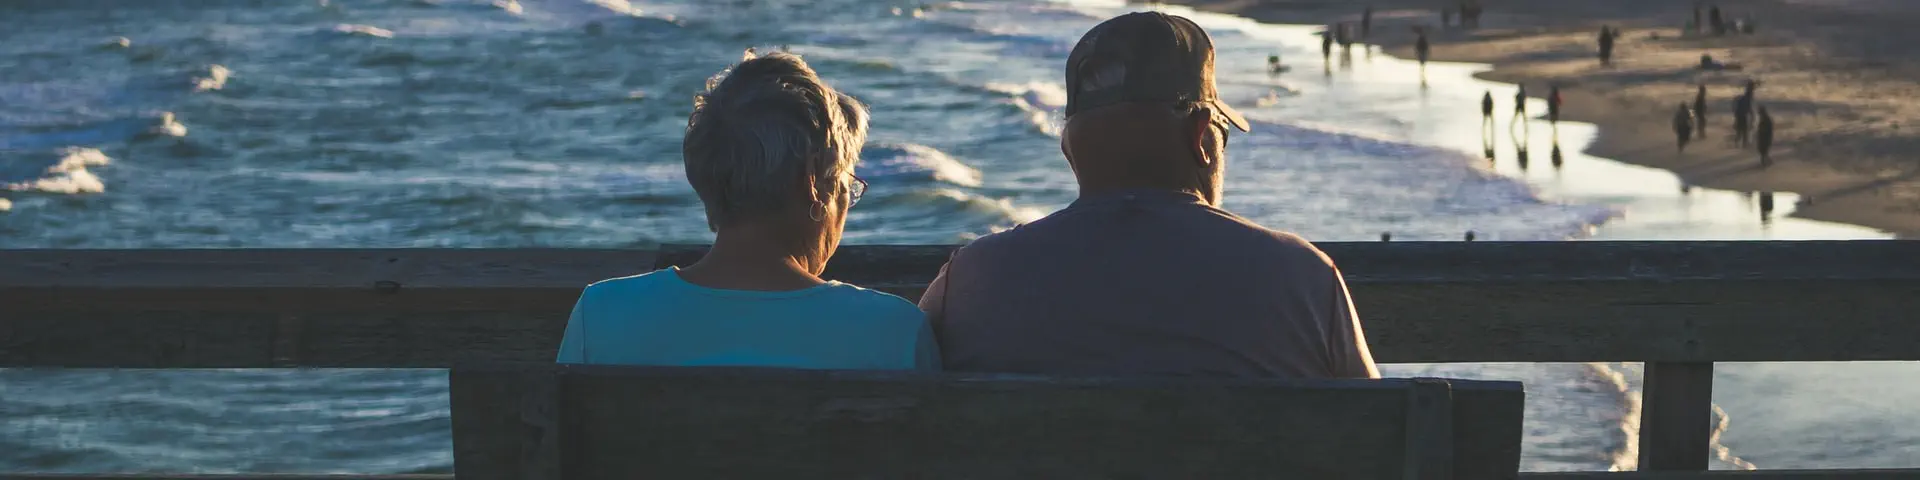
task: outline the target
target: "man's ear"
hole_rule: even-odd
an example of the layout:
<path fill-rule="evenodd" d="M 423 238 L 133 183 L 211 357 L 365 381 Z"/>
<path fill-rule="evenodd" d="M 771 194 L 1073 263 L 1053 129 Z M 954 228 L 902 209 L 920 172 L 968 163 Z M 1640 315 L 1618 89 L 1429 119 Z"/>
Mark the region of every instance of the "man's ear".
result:
<path fill-rule="evenodd" d="M 1211 107 L 1197 107 L 1187 120 L 1187 129 L 1190 133 L 1188 145 L 1190 152 L 1199 166 L 1204 167 L 1210 166 L 1213 160 L 1206 144 L 1206 138 L 1213 124 L 1214 113 Z"/>

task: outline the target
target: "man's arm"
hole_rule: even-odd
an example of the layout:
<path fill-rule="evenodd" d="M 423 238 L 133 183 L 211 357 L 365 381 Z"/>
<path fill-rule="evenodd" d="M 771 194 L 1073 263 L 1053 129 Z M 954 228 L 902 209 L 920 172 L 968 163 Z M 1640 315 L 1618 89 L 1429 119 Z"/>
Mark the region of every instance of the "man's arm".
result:
<path fill-rule="evenodd" d="M 940 330 L 944 317 L 947 287 L 947 279 L 952 260 L 950 256 L 950 261 L 942 266 L 935 278 L 923 293 L 917 306 L 924 312 L 928 323 L 936 334 Z"/>
<path fill-rule="evenodd" d="M 1333 316 L 1329 320 L 1330 375 L 1337 378 L 1379 378 L 1380 374 L 1373 360 L 1360 322 L 1341 274 L 1337 268 L 1332 269 L 1333 294 L 1331 299 Z"/>

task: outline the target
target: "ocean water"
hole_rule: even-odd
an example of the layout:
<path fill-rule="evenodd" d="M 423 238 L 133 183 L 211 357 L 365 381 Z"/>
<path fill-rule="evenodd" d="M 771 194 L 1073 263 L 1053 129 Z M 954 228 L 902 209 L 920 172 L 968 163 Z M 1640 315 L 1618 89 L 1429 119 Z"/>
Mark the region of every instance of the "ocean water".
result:
<path fill-rule="evenodd" d="M 636 247 L 711 239 L 678 160 L 679 139 L 694 92 L 749 47 L 792 50 L 873 108 L 874 130 L 859 172 L 874 184 L 848 224 L 848 243 L 954 243 L 1039 217 L 1073 200 L 1076 187 L 1058 151 L 1061 64 L 1076 37 L 1099 20 L 1131 8 L 1103 1 L 991 0 L 934 4 L 887 0 L 523 0 L 14 0 L 0 9 L 0 248 L 331 247 Z M 1255 121 L 1255 132 L 1232 137 L 1226 207 L 1267 225 L 1321 240 L 1457 239 L 1470 230 L 1483 240 L 1882 238 L 1873 230 L 1790 218 L 1794 197 L 1768 194 L 1777 208 L 1762 211 L 1759 193 L 1687 189 L 1670 174 L 1583 155 L 1594 128 L 1500 115 L 1490 131 L 1479 127 L 1478 98 L 1490 90 L 1510 112 L 1513 87 L 1471 79 L 1479 65 L 1435 64 L 1425 68 L 1358 49 L 1322 64 L 1312 27 L 1263 25 L 1226 15 L 1194 14 L 1219 43 L 1222 93 Z M 0 371 L 0 472 L 445 472 L 452 465 L 444 373 L 439 371 Z M 1920 417 L 1899 403 L 1920 390 L 1871 379 L 1920 373 L 1909 364 L 1761 364 L 1724 366 L 1716 382 L 1723 429 L 1716 467 L 1916 466 L 1920 464 Z M 1637 364 L 1389 365 L 1387 374 L 1522 379 L 1529 387 L 1526 470 L 1630 469 L 1639 391 Z M 1295 69 L 1271 76 L 1264 58 L 1277 52 Z M 1489 132 L 1494 158 L 1482 155 Z"/>

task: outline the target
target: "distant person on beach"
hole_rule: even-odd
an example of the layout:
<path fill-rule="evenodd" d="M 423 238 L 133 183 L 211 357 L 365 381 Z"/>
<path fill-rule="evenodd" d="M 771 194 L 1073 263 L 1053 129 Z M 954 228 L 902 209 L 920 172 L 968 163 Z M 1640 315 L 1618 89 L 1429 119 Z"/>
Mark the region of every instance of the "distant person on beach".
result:
<path fill-rule="evenodd" d="M 1728 63 L 1718 61 L 1709 54 L 1703 53 L 1700 58 L 1699 69 L 1709 71 L 1737 71 L 1743 69 L 1743 65 L 1738 63 Z"/>
<path fill-rule="evenodd" d="M 1756 94 L 1757 84 L 1754 80 L 1748 80 L 1742 95 L 1736 98 L 1734 108 L 1734 117 L 1735 141 L 1737 145 L 1743 148 L 1749 144 L 1751 125 Z"/>
<path fill-rule="evenodd" d="M 1214 53 L 1209 36 L 1190 19 L 1143 11 L 1110 19 L 1092 28 L 1072 50 L 1066 64 L 1067 101 L 1060 147 L 1080 186 L 1078 200 L 1040 220 L 977 239 L 956 251 L 928 288 L 920 304 L 935 326 L 948 370 L 1101 376 L 1164 375 L 1257 378 L 1371 378 L 1379 376 L 1339 270 L 1327 256 L 1298 236 L 1265 228 L 1220 209 L 1229 129 L 1248 130 L 1247 120 L 1219 98 L 1212 73 Z"/>
<path fill-rule="evenodd" d="M 1774 135 L 1774 122 L 1765 106 L 1759 106 L 1758 111 L 1758 123 L 1755 138 L 1756 146 L 1761 158 L 1761 163 L 1763 167 L 1771 165 L 1770 150 Z"/>
<path fill-rule="evenodd" d="M 1712 5 L 1709 11 L 1709 23 L 1713 34 L 1717 36 L 1726 34 L 1726 22 L 1718 5 Z"/>
<path fill-rule="evenodd" d="M 1520 124 L 1526 120 L 1527 113 L 1526 106 L 1527 95 L 1524 84 L 1516 86 L 1514 113 L 1512 121 L 1514 125 Z"/>
<path fill-rule="evenodd" d="M 1494 99 L 1490 91 L 1487 91 L 1484 95 L 1482 101 L 1481 108 L 1483 115 L 1483 122 L 1489 126 L 1493 123 Z"/>
<path fill-rule="evenodd" d="M 1552 85 L 1547 99 L 1549 108 L 1548 115 L 1550 123 L 1557 125 L 1560 113 L 1563 98 L 1562 100 L 1560 89 L 1558 85 Z"/>
<path fill-rule="evenodd" d="M 1692 9 L 1692 20 L 1688 27 L 1691 32 L 1696 34 L 1700 33 L 1701 28 L 1703 25 L 1703 7 L 1701 3 L 1695 2 Z"/>
<path fill-rule="evenodd" d="M 1360 26 L 1360 36 L 1362 39 L 1366 39 L 1370 38 L 1370 33 L 1372 24 L 1373 12 L 1373 8 L 1370 6 L 1366 6 L 1364 10 Z"/>
<path fill-rule="evenodd" d="M 1610 26 L 1603 26 L 1600 32 L 1597 40 L 1598 46 L 1598 55 L 1602 65 L 1610 65 L 1614 50 L 1616 36 Z"/>
<path fill-rule="evenodd" d="M 716 234 L 711 250 L 693 265 L 598 282 L 586 287 L 567 322 L 556 360 L 561 363 L 672 366 L 741 366 L 816 369 L 902 370 L 939 368 L 937 345 L 924 315 L 911 303 L 896 296 L 819 278 L 840 242 L 848 208 L 860 199 L 866 183 L 852 173 L 867 135 L 868 111 L 859 101 L 828 86 L 799 56 L 775 53 L 746 59 L 711 82 L 707 91 L 696 97 L 682 144 L 686 178 L 703 204 L 710 227 Z"/>
<path fill-rule="evenodd" d="M 1322 44 L 1323 60 L 1330 59 L 1332 48 L 1334 42 L 1331 25 L 1327 30 L 1323 30 L 1320 35 L 1321 36 Z"/>
<path fill-rule="evenodd" d="M 1417 38 L 1415 48 L 1418 61 L 1423 71 L 1429 58 L 1430 52 L 1430 44 L 1427 36 L 1424 30 L 1417 31 Z"/>
<path fill-rule="evenodd" d="M 1697 138 L 1704 140 L 1706 136 L 1707 118 L 1708 113 L 1707 106 L 1707 89 L 1705 85 L 1701 83 L 1698 87 L 1693 107 L 1693 112 L 1696 122 L 1696 132 Z"/>
<path fill-rule="evenodd" d="M 1693 116 L 1685 103 L 1681 103 L 1678 108 L 1672 120 L 1672 127 L 1677 140 L 1678 151 L 1683 152 L 1692 137 Z"/>
<path fill-rule="evenodd" d="M 1279 55 L 1275 54 L 1268 57 L 1268 67 L 1269 73 L 1275 75 L 1287 72 L 1290 68 L 1282 63 Z"/>
<path fill-rule="evenodd" d="M 1441 11 L 1441 26 L 1444 28 L 1453 27 L 1453 22 L 1454 10 L 1450 7 L 1444 7 Z"/>

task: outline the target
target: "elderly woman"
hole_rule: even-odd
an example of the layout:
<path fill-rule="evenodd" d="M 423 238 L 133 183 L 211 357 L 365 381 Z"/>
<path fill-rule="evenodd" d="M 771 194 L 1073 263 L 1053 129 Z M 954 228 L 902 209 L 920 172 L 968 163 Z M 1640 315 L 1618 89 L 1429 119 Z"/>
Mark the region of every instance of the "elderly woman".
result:
<path fill-rule="evenodd" d="M 848 208 L 858 201 L 866 184 L 852 172 L 865 139 L 868 122 L 864 104 L 830 87 L 798 57 L 780 52 L 756 58 L 750 52 L 747 59 L 708 83 L 708 91 L 697 97 L 682 145 L 686 176 L 704 205 L 710 229 L 717 234 L 710 252 L 693 265 L 598 282 L 585 288 L 568 321 L 558 357 L 559 363 L 683 366 L 743 366 L 818 369 L 936 369 L 940 362 L 929 326 L 917 306 L 898 297 L 818 277 L 840 242 Z"/>

